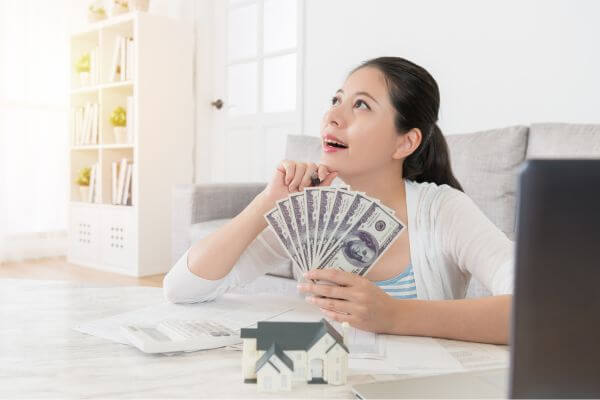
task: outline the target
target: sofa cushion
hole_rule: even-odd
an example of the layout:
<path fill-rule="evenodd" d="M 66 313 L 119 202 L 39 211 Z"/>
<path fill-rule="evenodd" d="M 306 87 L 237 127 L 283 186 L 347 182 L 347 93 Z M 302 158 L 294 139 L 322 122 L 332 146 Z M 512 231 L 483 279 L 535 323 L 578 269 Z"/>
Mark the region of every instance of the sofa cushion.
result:
<path fill-rule="evenodd" d="M 527 147 L 528 127 L 524 126 L 514 126 L 498 129 L 482 131 L 468 134 L 448 135 L 446 139 L 450 150 L 451 162 L 455 175 L 465 191 L 481 209 L 492 222 L 513 241 L 515 236 L 516 202 L 517 178 L 520 164 L 524 161 Z"/>
<path fill-rule="evenodd" d="M 529 137 L 529 143 L 527 151 L 527 158 L 600 158 L 600 125 L 584 124 L 552 123 L 538 123 L 531 125 Z"/>

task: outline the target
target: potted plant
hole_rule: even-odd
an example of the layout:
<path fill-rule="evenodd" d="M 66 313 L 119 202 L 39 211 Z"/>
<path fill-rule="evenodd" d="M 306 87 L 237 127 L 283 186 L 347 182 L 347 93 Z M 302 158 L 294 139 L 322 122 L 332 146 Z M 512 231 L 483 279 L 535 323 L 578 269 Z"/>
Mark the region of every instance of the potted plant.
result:
<path fill-rule="evenodd" d="M 79 186 L 81 201 L 87 202 L 89 198 L 89 189 L 90 181 L 91 167 L 85 167 L 78 171 L 78 175 L 75 182 Z"/>
<path fill-rule="evenodd" d="M 81 85 L 84 86 L 89 84 L 90 78 L 90 52 L 85 52 L 78 60 L 75 64 L 75 69 L 79 76 Z"/>
<path fill-rule="evenodd" d="M 111 11 L 111 15 L 114 16 L 119 15 L 125 13 L 129 11 L 128 5 L 128 1 L 126 0 L 113 0 L 113 5 Z"/>
<path fill-rule="evenodd" d="M 91 22 L 96 22 L 107 18 L 106 12 L 103 6 L 101 1 L 94 1 L 88 8 L 88 21 Z"/>
<path fill-rule="evenodd" d="M 114 128 L 115 143 L 120 144 L 124 144 L 127 140 L 127 132 L 126 125 L 127 121 L 126 116 L 126 111 L 123 107 L 119 106 L 113 110 L 110 116 L 110 121 Z"/>

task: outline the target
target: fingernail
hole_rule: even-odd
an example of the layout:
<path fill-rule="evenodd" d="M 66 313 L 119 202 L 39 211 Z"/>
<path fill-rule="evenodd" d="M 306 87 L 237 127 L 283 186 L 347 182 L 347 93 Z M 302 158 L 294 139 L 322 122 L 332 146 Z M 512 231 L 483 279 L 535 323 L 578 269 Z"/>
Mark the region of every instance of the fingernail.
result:
<path fill-rule="evenodd" d="M 306 290 L 308 287 L 308 285 L 304 284 L 298 284 L 297 287 L 297 289 L 302 290 Z"/>
<path fill-rule="evenodd" d="M 314 297 L 312 296 L 307 296 L 306 298 L 305 296 L 305 301 L 309 303 L 314 303 Z"/>

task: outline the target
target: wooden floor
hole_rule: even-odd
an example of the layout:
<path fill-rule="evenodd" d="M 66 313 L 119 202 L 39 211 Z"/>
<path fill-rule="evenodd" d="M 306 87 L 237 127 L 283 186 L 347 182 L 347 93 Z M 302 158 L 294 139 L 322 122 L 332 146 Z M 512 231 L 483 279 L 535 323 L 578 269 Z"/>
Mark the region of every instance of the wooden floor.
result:
<path fill-rule="evenodd" d="M 67 262 L 65 257 L 56 257 L 22 262 L 0 263 L 0 279 L 5 278 L 35 279 L 44 280 L 60 280 L 78 282 L 98 283 L 119 286 L 143 286 L 162 287 L 162 282 L 165 274 L 155 275 L 141 278 L 137 278 L 119 274 L 101 271 L 73 264 Z"/>

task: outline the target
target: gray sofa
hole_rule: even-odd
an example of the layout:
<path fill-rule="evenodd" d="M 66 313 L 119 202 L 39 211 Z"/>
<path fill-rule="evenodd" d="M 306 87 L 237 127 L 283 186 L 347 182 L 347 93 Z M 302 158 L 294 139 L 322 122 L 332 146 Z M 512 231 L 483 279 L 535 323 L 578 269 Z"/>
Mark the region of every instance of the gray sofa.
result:
<path fill-rule="evenodd" d="M 600 125 L 553 123 L 542 123 L 529 126 L 515 126 L 472 133 L 446 136 L 450 150 L 453 169 L 465 191 L 491 220 L 511 239 L 515 238 L 517 176 L 523 160 L 534 158 L 600 158 Z M 266 186 L 265 182 L 251 183 L 178 185 L 173 192 L 172 245 L 172 257 L 173 263 L 195 242 L 212 232 L 241 211 Z M 286 153 L 281 159 L 286 159 L 319 162 L 321 143 L 319 137 L 304 135 L 291 135 L 287 137 Z M 472 279 L 466 297 L 477 297 L 490 294 L 476 279 Z M 291 266 L 275 274 L 291 277 Z"/>

